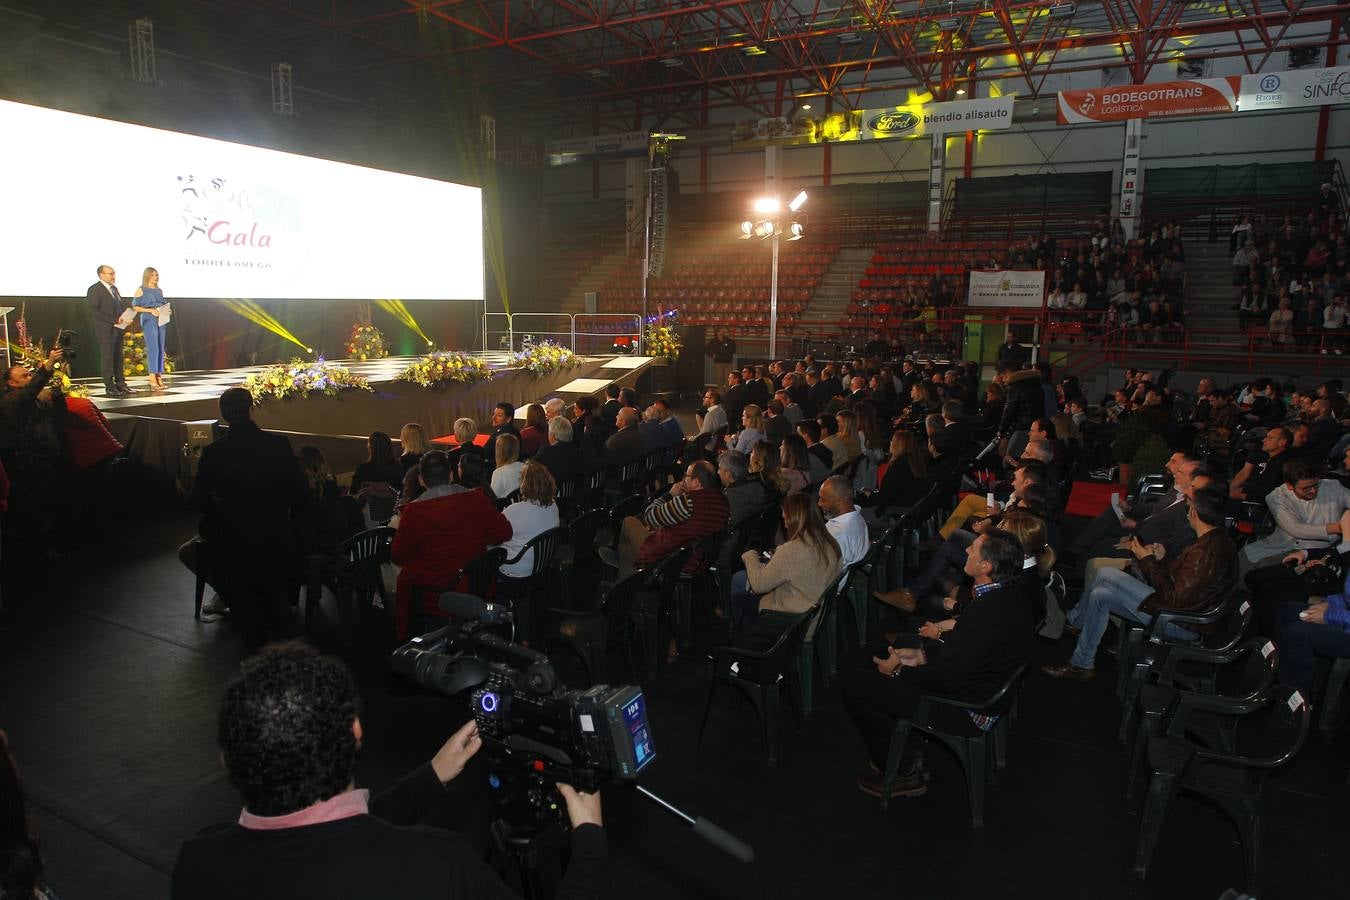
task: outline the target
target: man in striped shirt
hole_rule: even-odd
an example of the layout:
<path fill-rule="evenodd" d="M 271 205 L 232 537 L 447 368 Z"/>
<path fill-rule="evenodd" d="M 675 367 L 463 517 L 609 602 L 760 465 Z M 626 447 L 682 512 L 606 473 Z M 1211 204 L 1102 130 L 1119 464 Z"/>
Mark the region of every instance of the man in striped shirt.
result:
<path fill-rule="evenodd" d="M 625 578 L 638 567 L 655 564 L 678 548 L 692 546 L 700 540 L 728 526 L 730 508 L 721 491 L 717 472 L 709 462 L 700 461 L 689 465 L 682 481 L 672 486 L 669 494 L 651 503 L 640 517 L 628 517 L 623 521 L 618 556 L 618 578 Z M 697 569 L 699 561 L 690 559 L 690 567 Z"/>

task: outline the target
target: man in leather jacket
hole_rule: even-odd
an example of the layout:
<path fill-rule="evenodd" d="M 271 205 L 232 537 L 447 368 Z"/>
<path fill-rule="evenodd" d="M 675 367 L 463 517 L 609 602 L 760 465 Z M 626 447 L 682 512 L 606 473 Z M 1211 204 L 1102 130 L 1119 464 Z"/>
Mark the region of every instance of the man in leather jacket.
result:
<path fill-rule="evenodd" d="M 1161 544 L 1144 545 L 1136 539 L 1130 546 L 1145 579 L 1141 580 L 1114 568 L 1102 568 L 1085 590 L 1083 597 L 1067 618 L 1066 634 L 1078 636 L 1076 650 L 1068 663 L 1041 667 L 1049 677 L 1082 681 L 1093 677 L 1096 650 L 1112 614 L 1129 621 L 1145 623 L 1160 609 L 1201 611 L 1230 598 L 1238 582 L 1237 548 L 1224 529 L 1227 490 L 1224 485 L 1210 485 L 1194 490 L 1188 517 L 1197 540 L 1170 561 L 1165 561 L 1166 552 Z M 1169 625 L 1170 636 L 1183 639 L 1193 638 L 1195 633 Z"/>

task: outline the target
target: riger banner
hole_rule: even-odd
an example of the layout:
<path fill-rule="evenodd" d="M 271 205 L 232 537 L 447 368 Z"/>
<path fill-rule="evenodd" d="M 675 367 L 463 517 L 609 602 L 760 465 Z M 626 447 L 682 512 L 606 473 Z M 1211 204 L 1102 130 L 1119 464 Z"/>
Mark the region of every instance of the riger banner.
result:
<path fill-rule="evenodd" d="M 1116 121 L 1139 118 L 1147 119 L 1235 112 L 1242 78 L 1238 75 L 1223 78 L 1190 80 L 1059 92 L 1057 115 L 1059 124 L 1079 124 Z"/>
<path fill-rule="evenodd" d="M 1308 69 L 1242 76 L 1238 107 L 1241 112 L 1317 106 L 1350 102 L 1350 66 L 1328 68 Z"/>
<path fill-rule="evenodd" d="M 972 271 L 969 275 L 968 306 L 976 307 L 1041 307 L 1045 296 L 1044 284 L 1045 272 L 1041 270 L 1002 270 L 998 271 Z"/>

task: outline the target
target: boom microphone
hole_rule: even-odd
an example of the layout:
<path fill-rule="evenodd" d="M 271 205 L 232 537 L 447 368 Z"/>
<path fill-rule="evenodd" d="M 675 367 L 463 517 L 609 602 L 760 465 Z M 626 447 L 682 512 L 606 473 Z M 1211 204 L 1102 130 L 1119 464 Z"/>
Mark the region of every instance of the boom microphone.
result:
<path fill-rule="evenodd" d="M 513 615 L 510 607 L 500 604 L 487 602 L 473 595 L 459 592 L 445 592 L 440 595 L 439 605 L 442 610 L 453 618 L 481 622 L 489 625 L 513 623 Z"/>

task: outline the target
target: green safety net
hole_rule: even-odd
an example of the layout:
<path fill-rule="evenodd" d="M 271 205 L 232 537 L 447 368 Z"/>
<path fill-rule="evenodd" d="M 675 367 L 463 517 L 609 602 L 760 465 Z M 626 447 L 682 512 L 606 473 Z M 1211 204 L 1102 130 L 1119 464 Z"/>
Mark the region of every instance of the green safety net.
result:
<path fill-rule="evenodd" d="M 955 181 L 955 210 L 958 217 L 978 211 L 992 208 L 1015 209 L 1031 207 L 1048 208 L 1070 204 L 1076 205 L 1101 204 L 1104 209 L 1109 205 L 1112 189 L 1112 172 L 1105 171 L 1085 173 L 1061 173 L 970 178 L 960 178 Z"/>
<path fill-rule="evenodd" d="M 1172 168 L 1147 168 L 1144 183 L 1145 202 L 1183 200 L 1219 200 L 1310 197 L 1317 193 L 1321 184 L 1333 181 L 1334 161 L 1301 162 Z"/>

